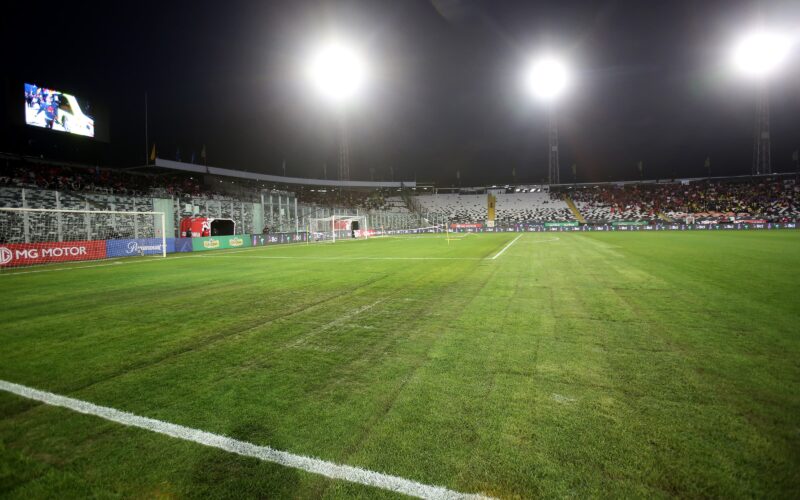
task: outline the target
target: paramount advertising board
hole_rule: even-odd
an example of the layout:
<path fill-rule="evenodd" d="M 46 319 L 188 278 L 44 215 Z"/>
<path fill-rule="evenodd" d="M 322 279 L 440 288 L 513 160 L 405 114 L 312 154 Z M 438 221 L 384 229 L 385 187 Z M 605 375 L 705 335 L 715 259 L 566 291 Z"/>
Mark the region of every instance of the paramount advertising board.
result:
<path fill-rule="evenodd" d="M 174 238 L 174 251 L 179 253 L 184 252 L 193 252 L 192 243 L 192 238 Z"/>
<path fill-rule="evenodd" d="M 192 251 L 204 251 L 211 250 L 250 247 L 251 243 L 250 235 L 235 235 L 231 236 L 216 236 L 210 237 L 192 238 Z"/>
<path fill-rule="evenodd" d="M 106 240 L 106 257 L 117 257 L 147 255 L 162 255 L 162 238 L 145 238 L 143 239 L 132 239 Z M 175 252 L 175 238 L 167 238 L 166 245 L 166 252 L 171 253 Z"/>
<path fill-rule="evenodd" d="M 106 241 L 73 241 L 69 242 L 27 243 L 4 244 L 0 245 L 0 267 L 7 267 L 42 264 L 54 262 L 61 262 L 99 259 L 106 257 Z"/>

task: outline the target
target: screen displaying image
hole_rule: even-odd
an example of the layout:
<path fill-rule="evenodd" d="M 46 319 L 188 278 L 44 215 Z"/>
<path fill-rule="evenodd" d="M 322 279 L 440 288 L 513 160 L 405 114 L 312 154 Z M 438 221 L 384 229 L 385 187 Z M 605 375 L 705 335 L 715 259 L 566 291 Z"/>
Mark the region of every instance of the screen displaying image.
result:
<path fill-rule="evenodd" d="M 95 131 L 93 115 L 89 104 L 84 100 L 63 92 L 38 86 L 34 84 L 25 83 L 25 124 L 83 136 L 94 137 Z"/>

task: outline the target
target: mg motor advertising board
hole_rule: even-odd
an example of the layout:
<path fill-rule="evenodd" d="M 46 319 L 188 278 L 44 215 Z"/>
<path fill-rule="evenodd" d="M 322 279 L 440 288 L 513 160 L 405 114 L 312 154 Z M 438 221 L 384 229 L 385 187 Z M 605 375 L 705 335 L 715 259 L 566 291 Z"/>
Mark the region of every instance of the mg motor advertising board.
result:
<path fill-rule="evenodd" d="M 73 241 L 67 242 L 32 243 L 4 244 L 0 246 L 0 266 L 8 267 L 70 261 L 92 260 L 106 257 L 106 241 Z"/>

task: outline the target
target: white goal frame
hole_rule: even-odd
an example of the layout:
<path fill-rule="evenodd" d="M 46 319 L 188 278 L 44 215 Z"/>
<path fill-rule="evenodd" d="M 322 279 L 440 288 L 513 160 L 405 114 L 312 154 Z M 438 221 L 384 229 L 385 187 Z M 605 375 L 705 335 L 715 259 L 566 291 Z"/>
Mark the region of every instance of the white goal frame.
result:
<path fill-rule="evenodd" d="M 346 233 L 351 231 L 353 221 L 359 221 L 359 230 L 360 235 L 357 239 L 365 239 L 369 238 L 369 232 L 367 223 L 368 219 L 366 215 L 332 215 L 328 217 L 307 219 L 308 225 L 307 229 L 308 235 L 307 239 L 311 242 L 320 241 L 312 236 L 316 234 L 330 234 L 330 239 L 322 237 L 322 241 L 329 241 L 335 243 L 337 238 L 337 231 Z M 336 223 L 340 221 L 348 221 L 347 229 L 336 229 Z M 321 225 L 326 228 L 324 232 L 317 230 Z M 340 235 L 338 239 L 342 239 Z"/>
<path fill-rule="evenodd" d="M 32 241 L 29 231 L 29 224 L 27 214 L 51 214 L 56 220 L 59 227 L 58 232 L 61 233 L 61 214 L 73 214 L 78 215 L 83 214 L 87 217 L 85 220 L 88 227 L 90 223 L 88 217 L 96 214 L 130 216 L 134 217 L 134 230 L 138 232 L 138 225 L 137 216 L 155 216 L 153 222 L 153 236 L 141 237 L 136 234 L 126 239 L 158 238 L 159 228 L 161 243 L 161 257 L 167 257 L 166 213 L 158 211 L 129 211 L 95 210 L 59 209 L 29 208 L 21 207 L 0 207 L 0 213 L 16 213 L 21 215 L 23 226 L 24 241 L 0 241 L 0 246 L 7 244 L 23 244 L 28 245 L 58 243 L 67 243 L 71 241 L 82 241 L 76 240 Z M 92 239 L 87 230 L 87 237 L 85 241 L 108 241 L 105 239 Z M 103 260 L 101 259 L 84 259 L 88 260 Z"/>

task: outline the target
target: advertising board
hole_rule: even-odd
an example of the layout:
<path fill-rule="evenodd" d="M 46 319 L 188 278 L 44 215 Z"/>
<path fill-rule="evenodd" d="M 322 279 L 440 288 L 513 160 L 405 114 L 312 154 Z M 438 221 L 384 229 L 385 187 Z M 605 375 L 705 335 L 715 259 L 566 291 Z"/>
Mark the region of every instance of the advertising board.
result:
<path fill-rule="evenodd" d="M 106 257 L 134 256 L 149 255 L 162 255 L 162 238 L 144 238 L 142 239 L 130 239 L 106 240 Z M 166 252 L 171 253 L 175 252 L 175 238 L 167 238 L 166 243 Z"/>
<path fill-rule="evenodd" d="M 101 259 L 106 257 L 106 241 L 72 241 L 67 242 L 25 243 L 12 243 L 0 245 L 0 266 L 6 267 L 34 265 L 55 262 L 62 262 Z"/>
<path fill-rule="evenodd" d="M 192 251 L 202 251 L 248 247 L 252 246 L 250 235 L 234 235 L 230 236 L 221 236 L 194 238 L 191 239 L 192 245 Z"/>

